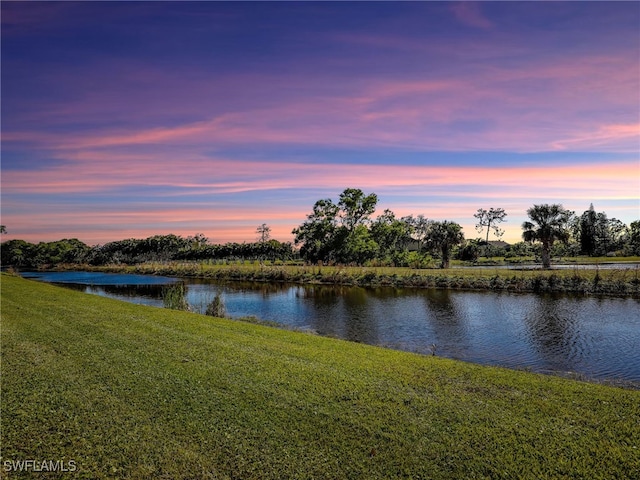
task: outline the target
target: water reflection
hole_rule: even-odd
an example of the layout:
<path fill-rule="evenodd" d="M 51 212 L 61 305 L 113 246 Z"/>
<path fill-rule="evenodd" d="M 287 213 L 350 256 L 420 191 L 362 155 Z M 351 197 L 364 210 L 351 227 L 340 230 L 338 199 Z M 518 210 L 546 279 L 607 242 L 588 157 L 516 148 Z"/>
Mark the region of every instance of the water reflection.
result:
<path fill-rule="evenodd" d="M 159 307 L 163 307 L 163 293 L 164 285 L 91 285 L 67 284 L 61 284 L 66 287 L 86 293 L 94 294 L 126 301 L 133 303 Z"/>
<path fill-rule="evenodd" d="M 640 383 L 640 305 L 637 299 L 436 290 L 384 288 L 368 289 L 356 287 L 319 285 L 303 286 L 261 283 L 218 283 L 213 281 L 185 279 L 188 287 L 187 300 L 194 309 L 203 313 L 216 294 L 222 295 L 228 313 L 233 317 L 250 316 L 353 341 L 428 354 L 434 351 L 437 355 L 479 363 L 529 369 L 542 372 L 575 372 L 592 378 L 628 380 Z M 73 287 L 86 292 L 154 306 L 162 306 L 162 285 L 81 285 Z"/>
<path fill-rule="evenodd" d="M 464 358 L 464 352 L 468 350 L 468 326 L 466 325 L 467 317 L 463 309 L 458 306 L 456 297 L 449 290 L 434 290 L 427 291 L 423 296 L 425 307 L 424 313 L 433 333 L 432 335 L 433 341 L 430 347 L 434 353 L 439 352 L 455 358 Z"/>
<path fill-rule="evenodd" d="M 552 295 L 541 295 L 535 299 L 533 310 L 528 311 L 524 318 L 528 331 L 532 348 L 551 369 L 566 370 L 575 362 L 575 358 L 580 351 L 581 333 L 577 328 L 576 308 L 569 308 L 562 299 Z"/>
<path fill-rule="evenodd" d="M 271 286 L 265 298 L 265 287 L 245 285 L 238 288 L 228 284 L 215 287 L 221 288 L 228 312 L 234 316 L 252 315 L 284 324 L 354 341 L 428 354 L 434 351 L 438 355 L 479 363 L 530 369 L 543 372 L 575 372 L 596 378 L 619 378 L 640 382 L 640 302 L 634 299 L 477 292 L 426 290 L 317 286 Z"/>

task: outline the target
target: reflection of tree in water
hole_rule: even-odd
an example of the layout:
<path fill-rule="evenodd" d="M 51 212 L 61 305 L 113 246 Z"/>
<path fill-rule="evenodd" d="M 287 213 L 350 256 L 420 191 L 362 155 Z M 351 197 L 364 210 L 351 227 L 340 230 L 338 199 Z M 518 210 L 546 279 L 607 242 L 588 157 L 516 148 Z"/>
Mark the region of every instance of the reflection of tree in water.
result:
<path fill-rule="evenodd" d="M 135 303 L 154 306 L 162 306 L 163 289 L 166 285 L 159 284 L 151 285 L 86 285 L 65 283 L 61 286 L 82 292 L 128 301 Z"/>
<path fill-rule="evenodd" d="M 377 323 L 380 319 L 380 312 L 375 312 L 374 298 L 370 297 L 366 290 L 362 288 L 355 287 L 348 291 L 344 298 L 344 303 L 346 314 L 346 338 L 353 341 L 371 344 L 378 344 L 378 332 Z"/>
<path fill-rule="evenodd" d="M 359 287 L 326 285 L 296 287 L 296 296 L 312 302 L 314 315 L 311 321 L 314 330 L 323 335 L 335 336 L 353 341 L 373 344 L 377 344 L 377 327 L 376 322 L 379 320 L 371 310 L 373 299 L 366 289 Z"/>
<path fill-rule="evenodd" d="M 578 350 L 582 350 L 580 333 L 577 329 L 577 321 L 575 311 L 564 303 L 568 300 L 566 296 L 552 295 L 537 295 L 533 309 L 526 313 L 525 320 L 533 347 L 548 364 L 550 369 L 571 370 L 574 362 L 573 360 Z"/>
<path fill-rule="evenodd" d="M 459 357 L 461 352 L 465 350 L 468 346 L 468 337 L 464 314 L 457 306 L 454 297 L 455 294 L 445 289 L 432 289 L 424 292 L 423 297 L 425 301 L 426 318 L 434 333 L 434 337 L 431 343 L 435 345 L 436 352 L 446 353 L 455 357 Z"/>
<path fill-rule="evenodd" d="M 83 292 L 101 295 L 108 294 L 123 297 L 129 297 L 134 298 L 139 297 L 143 297 L 155 299 L 162 299 L 162 293 L 164 285 L 160 284 L 156 285 L 86 285 L 79 284 L 65 283 L 60 285 L 64 287 Z"/>
<path fill-rule="evenodd" d="M 247 293 L 261 293 L 262 297 L 267 298 L 271 295 L 280 294 L 292 288 L 292 285 L 283 283 L 258 282 L 240 281 L 232 281 L 234 282 L 205 279 L 189 279 L 188 284 L 210 286 L 215 290 L 230 290 L 234 292 Z"/>
<path fill-rule="evenodd" d="M 130 297 L 136 297 L 141 296 L 156 299 L 162 299 L 163 289 L 167 285 L 105 285 L 103 286 L 90 286 L 85 288 L 90 289 L 95 289 L 97 292 L 102 291 L 109 294 Z"/>
<path fill-rule="evenodd" d="M 296 296 L 306 299 L 313 299 L 314 303 L 321 305 L 326 303 L 331 304 L 335 304 L 339 298 L 345 295 L 348 289 L 354 288 L 353 287 L 326 285 L 309 285 L 296 287 Z"/>
<path fill-rule="evenodd" d="M 425 298 L 430 309 L 438 320 L 446 322 L 455 316 L 455 306 L 452 300 L 450 291 L 443 289 L 435 289 L 426 291 Z"/>

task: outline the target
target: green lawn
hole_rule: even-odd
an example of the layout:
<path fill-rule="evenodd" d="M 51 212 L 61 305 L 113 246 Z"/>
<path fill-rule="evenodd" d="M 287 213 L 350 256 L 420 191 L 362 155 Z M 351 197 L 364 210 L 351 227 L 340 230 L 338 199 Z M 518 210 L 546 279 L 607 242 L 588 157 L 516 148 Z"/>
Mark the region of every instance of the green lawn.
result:
<path fill-rule="evenodd" d="M 261 478 L 363 478 L 534 478 L 626 478 L 640 471 L 640 392 L 406 353 L 241 322 L 134 305 L 4 275 L 1 279 L 2 474 L 11 478 L 33 478 L 32 474 L 6 473 L 6 463 L 29 459 L 75 461 L 76 472 L 43 474 L 43 478 Z"/>

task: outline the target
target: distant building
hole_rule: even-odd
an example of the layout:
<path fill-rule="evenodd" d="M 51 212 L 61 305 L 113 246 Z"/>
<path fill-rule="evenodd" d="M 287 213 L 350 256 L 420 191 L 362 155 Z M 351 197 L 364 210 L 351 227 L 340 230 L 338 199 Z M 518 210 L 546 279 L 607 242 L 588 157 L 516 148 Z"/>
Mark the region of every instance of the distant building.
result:
<path fill-rule="evenodd" d="M 512 246 L 508 243 L 501 240 L 492 240 L 494 241 L 489 241 L 488 244 L 493 247 L 499 248 L 503 248 L 508 249 Z"/>

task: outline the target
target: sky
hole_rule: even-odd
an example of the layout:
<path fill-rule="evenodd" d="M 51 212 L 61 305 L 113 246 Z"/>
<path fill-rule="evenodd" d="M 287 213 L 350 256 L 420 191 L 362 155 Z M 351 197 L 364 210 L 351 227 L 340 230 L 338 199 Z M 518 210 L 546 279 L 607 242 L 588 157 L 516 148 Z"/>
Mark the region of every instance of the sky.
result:
<path fill-rule="evenodd" d="M 337 199 L 346 187 L 378 195 L 377 215 L 390 208 L 398 217 L 412 214 L 461 223 L 467 238 L 480 238 L 473 215 L 480 208 L 503 208 L 507 213 L 503 241 L 519 242 L 527 209 L 538 203 L 559 203 L 581 215 L 590 205 L 627 224 L 640 218 L 640 2 L 15 2 L 1 1 L 1 221 L 9 233 L 2 240 L 18 238 L 33 242 L 77 238 L 90 245 L 167 233 L 186 236 L 202 233 L 214 243 L 256 241 L 256 228 L 266 222 L 274 239 L 292 241 L 291 230 L 304 222 L 317 199 Z"/>

